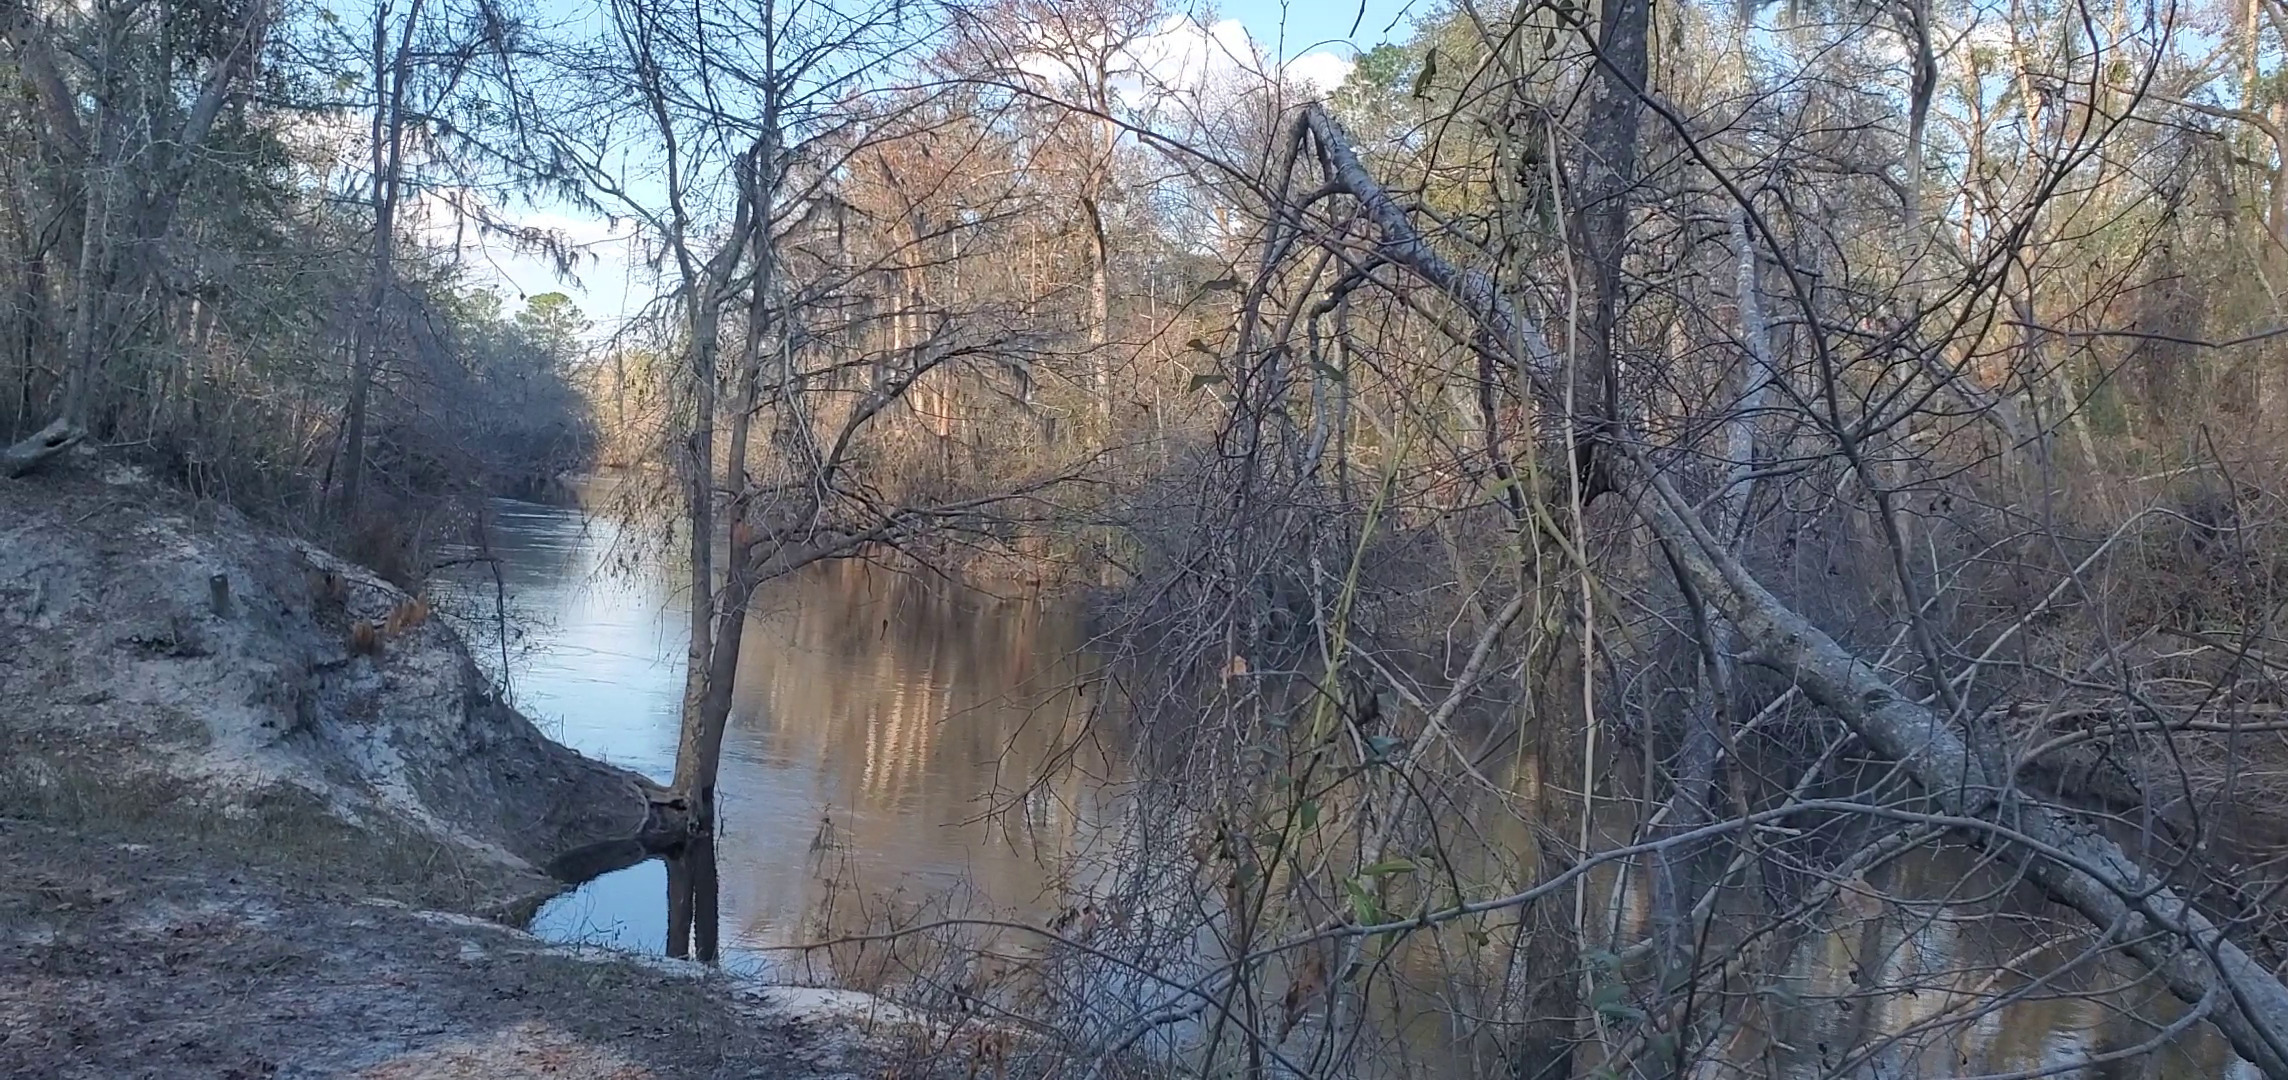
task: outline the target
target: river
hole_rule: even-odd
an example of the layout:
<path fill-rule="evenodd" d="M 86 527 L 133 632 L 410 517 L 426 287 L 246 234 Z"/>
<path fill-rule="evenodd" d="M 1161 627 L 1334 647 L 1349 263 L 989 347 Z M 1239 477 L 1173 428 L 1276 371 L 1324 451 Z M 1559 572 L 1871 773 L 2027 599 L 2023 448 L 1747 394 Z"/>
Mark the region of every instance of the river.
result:
<path fill-rule="evenodd" d="M 1068 923 L 1088 896 L 1103 897 L 1125 841 L 1152 824 L 1136 811 L 1101 704 L 1100 676 L 1074 612 L 1036 601 L 848 562 L 769 585 L 759 598 L 746 643 L 723 763 L 718 854 L 723 965 L 762 978 L 876 989 L 920 977 L 950 986 L 980 982 L 975 971 L 931 969 L 953 951 L 817 950 L 789 947 L 944 916 Z M 2027 1072 L 2088 1078 L 2256 1076 L 2203 1027 L 2155 1052 L 2084 1065 L 2152 1035 L 2146 986 L 2105 993 L 2035 993 L 1991 1009 L 1977 1003 L 2026 980 L 2010 968 L 2049 969 L 2027 945 L 2048 917 L 2027 904 L 1956 918 L 1900 900 L 1888 916 L 1804 937 L 1781 995 L 1764 1005 L 1778 1034 L 1755 1054 L 1763 1076 L 1905 1076 Z M 673 773 L 688 611 L 669 565 L 608 520 L 572 509 L 502 501 L 495 508 L 487 563 L 461 565 L 444 582 L 473 647 L 508 678 L 513 700 L 568 746 L 664 780 Z M 666 939 L 666 870 L 655 860 L 600 876 L 547 904 L 530 928 L 545 938 L 659 953 Z M 1371 1023 L 1388 1034 L 1363 1071 L 1383 1075 L 1484 1075 L 1491 1070 L 1482 1030 L 1430 1005 L 1408 1002 Z M 1903 868 L 1893 898 L 1999 891 L 1991 871 L 1943 853 Z M 1431 934 L 1412 960 L 1453 962 L 1459 936 Z M 1022 965 L 1030 945 L 1002 941 L 984 951 Z M 1096 983 L 1082 997 L 1138 997 L 1138 987 Z M 2093 987 L 2088 970 L 2062 973 L 2059 990 Z M 1179 936 L 1158 947 L 1205 955 L 1209 949 Z M 1942 1011 L 1962 1018 L 1918 1036 Z"/>
<path fill-rule="evenodd" d="M 882 915 L 858 909 L 903 897 L 914 907 L 1046 921 L 1066 906 L 1056 879 L 1085 821 L 1105 812 L 1114 795 L 1095 769 L 1046 767 L 1091 710 L 1086 685 L 1091 666 L 1070 613 L 1040 603 L 845 563 L 772 584 L 756 599 L 722 763 L 718 848 L 724 966 L 770 977 L 804 978 L 801 961 L 774 950 Z M 497 501 L 490 555 L 497 558 L 509 632 L 505 658 L 512 699 L 554 738 L 584 753 L 667 781 L 673 772 L 688 623 L 686 600 L 666 569 L 609 520 L 565 508 Z M 659 953 L 666 939 L 665 869 L 651 861 L 595 878 L 545 906 L 531 928 L 545 938 Z M 489 612 L 493 579 L 483 568 L 455 574 L 465 611 Z M 480 615 L 462 627 L 496 673 L 504 661 L 496 624 Z"/>

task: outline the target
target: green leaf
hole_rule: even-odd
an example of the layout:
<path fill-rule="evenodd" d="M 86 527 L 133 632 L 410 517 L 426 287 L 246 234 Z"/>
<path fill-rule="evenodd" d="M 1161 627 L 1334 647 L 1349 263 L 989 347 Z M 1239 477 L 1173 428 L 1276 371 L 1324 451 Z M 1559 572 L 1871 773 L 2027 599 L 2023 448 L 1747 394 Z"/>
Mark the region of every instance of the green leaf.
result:
<path fill-rule="evenodd" d="M 1227 377 L 1219 373 L 1209 372 L 1196 374 L 1192 376 L 1187 387 L 1187 392 L 1196 392 L 1207 386 L 1218 385 L 1228 382 Z"/>
<path fill-rule="evenodd" d="M 1316 802 L 1312 800 L 1305 800 L 1297 807 L 1297 820 L 1300 827 L 1307 830 L 1315 827 L 1319 819 L 1319 808 Z"/>
<path fill-rule="evenodd" d="M 1589 1005 L 1602 1011 L 1610 1007 L 1621 1005 L 1626 1002 L 1627 992 L 1626 986 L 1618 982 L 1605 982 L 1595 986 L 1589 996 Z"/>
<path fill-rule="evenodd" d="M 1413 873 L 1416 869 L 1415 863 L 1408 859 L 1396 859 L 1379 862 L 1366 867 L 1359 874 L 1363 877 L 1381 877 L 1399 873 Z"/>
<path fill-rule="evenodd" d="M 1356 921 L 1361 925 L 1373 925 L 1382 921 L 1379 905 L 1373 895 L 1363 886 L 1359 879 L 1343 879 L 1342 885 L 1350 901 Z"/>

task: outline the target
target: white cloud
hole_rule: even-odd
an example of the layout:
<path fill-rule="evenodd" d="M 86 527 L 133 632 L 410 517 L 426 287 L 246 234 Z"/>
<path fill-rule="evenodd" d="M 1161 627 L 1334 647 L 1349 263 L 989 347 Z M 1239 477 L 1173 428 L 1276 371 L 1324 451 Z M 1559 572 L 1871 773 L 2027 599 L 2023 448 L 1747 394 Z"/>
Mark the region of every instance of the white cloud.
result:
<path fill-rule="evenodd" d="M 1258 75 L 1263 68 L 1261 54 L 1241 23 L 1228 19 L 1204 26 L 1189 16 L 1179 15 L 1170 17 L 1160 30 L 1139 40 L 1128 51 L 1142 81 L 1164 89 L 1195 94 L 1207 87 L 1236 75 Z"/>
<path fill-rule="evenodd" d="M 1347 76 L 1352 63 L 1331 52 L 1318 51 L 1280 66 L 1236 18 L 1204 23 L 1188 15 L 1172 15 L 1152 31 L 1137 36 L 1111 58 L 1111 85 L 1117 106 L 1146 117 L 1170 107 L 1195 111 L 1229 99 L 1238 91 L 1259 87 L 1280 78 L 1290 79 L 1315 93 L 1329 92 Z M 1016 68 L 1051 85 L 1068 84 L 1086 75 L 1067 57 L 1097 52 L 1097 41 L 1085 42 L 1076 49 L 1054 39 L 1046 28 L 1033 28 L 1031 50 L 1016 56 Z"/>
<path fill-rule="evenodd" d="M 1289 61 L 1285 66 L 1286 77 L 1318 94 L 1330 94 L 1346 80 L 1355 66 L 1354 62 L 1327 51 L 1316 51 Z"/>

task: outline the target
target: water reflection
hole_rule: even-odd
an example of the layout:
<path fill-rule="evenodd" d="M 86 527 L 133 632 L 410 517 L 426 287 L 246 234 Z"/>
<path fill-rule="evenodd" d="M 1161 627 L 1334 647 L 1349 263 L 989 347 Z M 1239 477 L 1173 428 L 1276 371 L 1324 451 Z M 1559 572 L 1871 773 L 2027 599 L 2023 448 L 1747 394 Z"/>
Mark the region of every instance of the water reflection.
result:
<path fill-rule="evenodd" d="M 666 903 L 668 912 L 667 955 L 715 965 L 721 961 L 719 871 L 714 837 L 705 834 L 695 836 L 665 857 L 667 869 Z"/>
<path fill-rule="evenodd" d="M 1070 613 L 1027 601 L 847 562 L 768 585 L 758 597 L 745 642 L 723 762 L 716 848 L 723 962 L 734 969 L 815 979 L 852 975 L 824 970 L 832 955 L 791 956 L 764 952 L 902 913 L 986 914 L 1044 921 L 1058 913 L 1072 882 L 1066 858 L 1118 797 L 1111 760 L 1092 733 L 1091 667 Z M 500 502 L 492 545 L 505 585 L 512 698 L 569 746 L 666 781 L 673 773 L 687 618 L 685 602 L 659 564 L 628 559 L 626 539 L 610 522 L 552 508 Z M 666 877 L 690 865 L 649 862 L 605 874 L 545 906 L 532 928 L 545 937 L 662 952 L 670 938 Z M 488 564 L 455 567 L 449 583 L 473 647 L 496 669 L 502 657 Z"/>
<path fill-rule="evenodd" d="M 556 739 L 594 757 L 636 770 L 664 782 L 673 772 L 688 611 L 660 562 L 643 557 L 634 539 L 608 518 L 590 518 L 574 509 L 497 500 L 486 547 L 449 551 L 448 558 L 476 560 L 451 567 L 434 585 L 452 601 L 444 606 L 490 673 L 500 675 L 505 657 L 512 700 Z"/>
<path fill-rule="evenodd" d="M 1107 755 L 1082 738 L 1091 710 L 1085 684 L 1091 673 L 1070 619 L 1035 605 L 844 564 L 765 591 L 746 640 L 721 785 L 724 909 L 742 946 L 792 944 L 846 921 L 837 901 L 915 894 L 937 897 L 974 891 L 974 904 L 1031 919 L 1055 913 L 1070 882 L 1058 880 L 1087 823 L 1102 821 L 1112 799 Z"/>
<path fill-rule="evenodd" d="M 2149 976 L 2114 954 L 2093 952 L 2084 922 L 2002 867 L 1961 847 L 1923 851 L 1855 884 L 1834 906 L 1825 932 L 1805 935 L 1796 943 L 1779 984 L 1757 990 L 1769 999 L 1763 1030 L 1743 1032 L 1729 1049 L 1735 1063 L 1756 1065 L 1769 1076 L 1978 1076 L 2036 1072 L 2063 1077 L 2179 1079 L 2259 1076 L 2204 1025 L 2175 1038 L 2158 1037 L 2184 1008 Z"/>

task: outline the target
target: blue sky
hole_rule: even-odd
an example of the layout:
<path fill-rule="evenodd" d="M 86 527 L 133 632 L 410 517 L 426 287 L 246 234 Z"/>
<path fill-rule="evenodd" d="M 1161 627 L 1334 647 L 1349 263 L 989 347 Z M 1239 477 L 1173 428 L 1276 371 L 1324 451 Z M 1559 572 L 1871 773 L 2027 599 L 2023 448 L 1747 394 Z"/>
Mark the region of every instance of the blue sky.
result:
<path fill-rule="evenodd" d="M 1347 44 L 1361 51 L 1386 40 L 1404 40 L 1410 21 L 1427 9 L 1430 0 L 1228 0 L 1217 5 L 1221 17 L 1238 20 L 1265 49 L 1288 59 L 1319 50 L 1349 53 L 1339 46 Z M 1357 34 L 1350 32 L 1355 21 Z"/>

